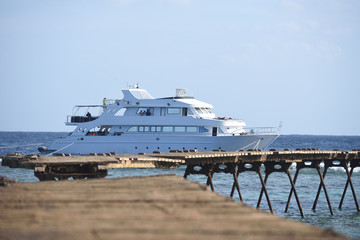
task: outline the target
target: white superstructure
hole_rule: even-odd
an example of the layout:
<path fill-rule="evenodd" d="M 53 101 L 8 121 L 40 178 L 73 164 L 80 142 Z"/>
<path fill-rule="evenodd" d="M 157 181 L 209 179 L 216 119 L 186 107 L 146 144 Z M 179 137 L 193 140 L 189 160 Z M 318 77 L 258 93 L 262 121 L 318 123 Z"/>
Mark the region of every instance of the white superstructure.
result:
<path fill-rule="evenodd" d="M 105 100 L 103 105 L 87 105 L 75 106 L 73 114 L 67 118 L 66 124 L 77 127 L 70 135 L 60 139 L 56 139 L 48 148 L 40 147 L 39 151 L 62 153 L 78 154 L 105 153 L 113 152 L 118 153 L 151 153 L 155 151 L 166 152 L 173 150 L 189 150 L 206 151 L 219 150 L 234 151 L 252 149 L 263 149 L 270 145 L 279 135 L 280 128 L 246 128 L 243 120 L 216 117 L 212 109 L 212 105 L 197 100 L 192 97 L 185 96 L 185 90 L 177 89 L 175 97 L 161 98 L 154 98 L 144 89 L 133 88 L 122 91 L 124 96 L 122 100 Z"/>

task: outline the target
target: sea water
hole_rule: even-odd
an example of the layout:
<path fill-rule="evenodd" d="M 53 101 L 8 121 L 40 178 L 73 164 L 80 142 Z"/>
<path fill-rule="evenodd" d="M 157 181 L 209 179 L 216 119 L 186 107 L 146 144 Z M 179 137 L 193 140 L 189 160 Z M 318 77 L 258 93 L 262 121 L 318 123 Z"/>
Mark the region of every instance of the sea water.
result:
<path fill-rule="evenodd" d="M 283 173 L 274 173 L 270 175 L 266 186 L 275 214 L 288 219 L 302 222 L 325 229 L 331 229 L 352 238 L 360 238 L 360 215 L 357 211 L 350 187 L 349 187 L 341 210 L 337 209 L 339 204 L 347 178 L 344 168 L 330 168 L 326 174 L 325 182 L 333 209 L 334 215 L 330 214 L 324 192 L 321 192 L 317 206 L 316 211 L 311 211 L 319 183 L 319 177 L 315 169 L 301 169 L 296 183 L 296 187 L 305 216 L 304 220 L 300 215 L 294 194 L 287 214 L 284 211 L 291 186 L 287 175 Z M 279 150 L 287 148 L 294 150 L 298 148 L 317 148 L 321 150 L 331 150 L 336 149 L 345 150 L 360 149 L 360 136 L 324 136 L 302 135 L 282 135 L 269 147 Z M 35 132 L 0 132 L 0 155 L 5 155 L 10 152 L 17 152 L 23 154 L 38 154 L 37 146 L 48 146 L 54 138 L 64 137 L 69 133 Z M 243 199 L 246 204 L 255 207 L 261 190 L 261 184 L 258 175 L 254 172 L 246 172 L 239 175 L 239 182 Z M 180 176 L 184 175 L 185 167 L 182 166 L 175 170 L 163 169 L 109 169 L 107 178 L 156 175 L 161 174 L 176 174 Z M 0 166 L 0 176 L 5 176 L 10 179 L 26 182 L 34 182 L 38 181 L 32 170 L 24 169 L 16 169 Z M 216 192 L 225 196 L 229 196 L 233 182 L 232 175 L 219 173 L 214 175 L 213 181 Z M 360 192 L 360 168 L 355 168 L 352 179 L 359 202 Z M 205 184 L 206 176 L 190 175 L 187 179 Z M 260 208 L 264 211 L 269 211 L 265 196 L 263 196 Z M 290 172 L 294 176 L 295 169 L 293 165 Z M 234 198 L 238 202 L 239 198 L 235 191 Z"/>

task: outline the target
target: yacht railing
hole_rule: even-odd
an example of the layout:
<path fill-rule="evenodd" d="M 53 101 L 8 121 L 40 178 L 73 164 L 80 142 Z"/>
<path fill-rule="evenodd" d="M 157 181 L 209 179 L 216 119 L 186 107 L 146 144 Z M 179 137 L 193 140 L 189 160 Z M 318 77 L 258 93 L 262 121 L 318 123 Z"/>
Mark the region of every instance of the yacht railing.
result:
<path fill-rule="evenodd" d="M 238 130 L 231 133 L 226 133 L 218 134 L 223 136 L 227 136 L 234 135 L 232 136 L 241 135 L 261 135 L 259 134 L 268 135 L 279 135 L 281 127 L 246 127 L 241 130 Z"/>
<path fill-rule="evenodd" d="M 107 99 L 106 101 L 106 105 L 115 104 L 113 103 L 118 103 L 122 100 L 116 99 Z"/>
<path fill-rule="evenodd" d="M 78 105 L 74 107 L 72 115 L 69 115 L 68 114 L 66 123 L 79 123 L 92 121 L 96 119 L 102 114 L 104 110 L 104 106 L 102 105 Z"/>
<path fill-rule="evenodd" d="M 281 128 L 279 127 L 245 127 L 247 128 L 242 128 L 244 129 L 246 134 L 279 134 Z"/>
<path fill-rule="evenodd" d="M 67 123 L 79 123 L 92 121 L 98 118 L 98 116 L 76 116 L 68 115 L 67 118 Z"/>

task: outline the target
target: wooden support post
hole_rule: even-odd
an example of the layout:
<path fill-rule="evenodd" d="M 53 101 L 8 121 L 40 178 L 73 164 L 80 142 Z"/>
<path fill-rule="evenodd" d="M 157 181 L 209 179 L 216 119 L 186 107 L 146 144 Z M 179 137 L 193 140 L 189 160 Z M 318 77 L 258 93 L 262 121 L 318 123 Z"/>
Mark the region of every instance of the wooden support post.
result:
<path fill-rule="evenodd" d="M 235 180 L 233 184 L 232 186 L 232 190 L 231 191 L 230 196 L 232 199 L 235 191 L 236 185 Z M 240 173 L 238 170 L 236 173 L 236 178 L 237 180 Z M 234 178 L 235 179 L 235 175 Z"/>
<path fill-rule="evenodd" d="M 331 205 L 329 197 L 327 193 L 326 187 L 324 181 L 323 177 L 320 170 L 320 166 L 318 164 L 316 168 L 320 178 L 320 183 L 322 186 L 323 187 L 326 198 L 329 208 L 331 215 L 333 215 L 333 211 Z M 312 210 L 315 211 L 314 207 Z"/>
<path fill-rule="evenodd" d="M 257 205 L 257 210 L 260 206 L 262 197 L 264 192 L 265 192 L 265 194 L 270 211 L 272 214 L 274 213 L 273 210 L 270 200 L 270 199 L 267 192 L 266 185 L 267 179 L 269 175 L 270 174 L 265 174 L 265 179 L 264 181 L 260 170 L 260 169 L 257 171 L 262 185 L 261 193 L 260 194 Z"/>
<path fill-rule="evenodd" d="M 233 175 L 234 182 L 232 186 L 232 190 L 231 191 L 230 196 L 232 199 L 235 191 L 235 187 L 237 189 L 239 196 L 240 201 L 243 203 L 243 199 L 240 191 L 240 186 L 238 181 L 238 177 L 240 173 L 239 169 L 238 167 L 237 169 L 235 164 L 231 164 L 231 169 L 230 171 Z"/>
<path fill-rule="evenodd" d="M 288 212 L 288 210 L 291 199 L 293 191 L 293 188 L 291 188 L 288 199 L 287 204 L 285 210 L 285 212 Z M 293 182 L 294 186 L 295 186 L 299 172 L 300 169 L 298 168 L 296 168 L 296 171 Z"/>
<path fill-rule="evenodd" d="M 242 204 L 243 202 L 243 200 L 241 195 L 240 188 L 238 181 L 237 175 L 235 171 L 233 173 L 234 183 L 238 192 L 240 201 L 241 201 Z M 231 198 L 233 194 L 233 190 L 232 193 Z"/>
<path fill-rule="evenodd" d="M 349 184 L 349 180 L 348 177 L 344 188 L 344 189 L 341 200 L 339 204 L 339 207 L 337 207 L 341 210 L 342 210 L 342 206 L 345 195 Z M 353 172 L 353 168 L 351 168 L 350 172 L 349 176 L 350 174 L 350 179 L 351 177 Z"/>
<path fill-rule="evenodd" d="M 298 206 L 299 210 L 301 214 L 302 218 L 306 217 L 305 216 L 303 212 L 302 205 L 301 207 L 300 201 L 297 194 L 295 186 L 295 184 L 292 180 L 291 175 L 289 169 L 287 169 L 286 172 L 288 176 L 289 180 L 291 184 L 291 192 L 295 192 L 294 193 Z M 289 197 L 291 197 L 290 195 Z"/>
<path fill-rule="evenodd" d="M 357 200 L 356 193 L 355 195 L 355 190 L 352 183 L 351 176 L 353 172 L 354 167 L 351 167 L 350 174 L 346 164 L 346 166 L 343 167 L 345 168 L 347 175 L 347 180 L 342 197 L 339 205 L 339 209 L 341 210 L 343 202 L 346 192 L 347 188 L 350 182 L 351 191 L 352 189 L 353 196 L 357 210 L 359 213 L 360 211 L 359 204 Z"/>
<path fill-rule="evenodd" d="M 190 173 L 190 165 L 187 165 L 184 175 L 184 178 L 187 179 L 187 177 Z"/>
<path fill-rule="evenodd" d="M 316 208 L 319 196 L 322 188 L 322 184 L 320 182 L 318 189 L 316 197 L 314 201 L 314 203 L 312 209 L 314 212 L 316 209 Z M 328 169 L 328 166 L 325 164 L 323 175 L 323 178 L 324 180 Z"/>
<path fill-rule="evenodd" d="M 212 176 L 214 174 L 209 171 L 207 175 L 208 177 L 207 182 L 207 186 L 211 185 L 210 186 L 212 191 L 214 191 L 214 185 L 213 187 Z"/>
<path fill-rule="evenodd" d="M 212 177 L 214 173 L 214 166 L 209 164 L 204 164 L 206 165 L 187 165 L 187 167 L 184 174 L 184 178 L 186 179 L 188 175 L 193 174 L 201 174 L 207 176 L 207 180 L 206 185 L 209 186 L 210 186 L 211 190 L 214 191 L 214 185 L 213 187 Z M 195 170 L 195 167 L 200 167 L 200 170 Z"/>

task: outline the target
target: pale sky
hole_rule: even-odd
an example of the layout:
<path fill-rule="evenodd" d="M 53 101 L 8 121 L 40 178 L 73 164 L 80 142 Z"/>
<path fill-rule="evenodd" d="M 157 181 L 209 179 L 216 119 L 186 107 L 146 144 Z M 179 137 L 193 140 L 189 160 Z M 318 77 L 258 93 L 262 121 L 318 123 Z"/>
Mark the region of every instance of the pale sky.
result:
<path fill-rule="evenodd" d="M 138 84 L 156 98 L 174 96 L 176 88 L 184 88 L 197 99 L 213 104 L 216 115 L 242 119 L 250 126 L 276 126 L 283 121 L 282 134 L 360 135 L 360 0 L 306 0 L 302 1 L 286 0 L 243 1 L 181 0 L 0 0 L 0 131 L 72 131 L 64 124 L 67 115 L 71 115 L 73 106 L 79 104 L 101 104 L 103 98 L 122 99 L 121 90 L 129 84 Z"/>

